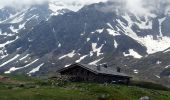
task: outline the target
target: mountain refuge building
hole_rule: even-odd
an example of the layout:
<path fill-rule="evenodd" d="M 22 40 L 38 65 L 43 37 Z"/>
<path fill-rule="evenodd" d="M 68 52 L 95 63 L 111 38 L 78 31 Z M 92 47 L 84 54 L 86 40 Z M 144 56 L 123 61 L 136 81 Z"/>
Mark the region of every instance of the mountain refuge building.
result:
<path fill-rule="evenodd" d="M 69 79 L 70 81 L 81 82 L 79 81 L 88 82 L 107 83 L 112 83 L 125 84 L 129 84 L 130 80 L 132 77 L 129 76 L 125 74 L 120 72 L 120 69 L 117 69 L 117 71 L 114 71 L 108 68 L 107 65 L 102 65 L 104 66 L 100 65 L 99 66 L 83 64 L 76 63 L 74 64 L 73 64 L 69 66 L 58 70 L 57 73 L 58 73 L 62 76 L 66 76 L 70 78 Z"/>

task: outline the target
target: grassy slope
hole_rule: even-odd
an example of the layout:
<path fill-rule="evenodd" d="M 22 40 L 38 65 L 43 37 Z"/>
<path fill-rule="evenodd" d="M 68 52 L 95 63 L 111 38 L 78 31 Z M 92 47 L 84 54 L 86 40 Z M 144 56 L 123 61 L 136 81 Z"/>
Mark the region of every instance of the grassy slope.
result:
<path fill-rule="evenodd" d="M 139 98 L 144 96 L 148 96 L 153 100 L 170 100 L 170 93 L 169 91 L 165 91 L 149 89 L 141 88 L 133 86 L 115 85 L 104 85 L 92 83 L 71 83 L 51 82 L 46 82 L 33 79 L 31 79 L 25 80 L 25 78 L 19 77 L 20 78 L 15 78 L 13 79 L 21 81 L 23 82 L 27 82 L 23 85 L 15 84 L 14 83 L 10 84 L 4 83 L 0 83 L 0 100 L 139 100 Z"/>

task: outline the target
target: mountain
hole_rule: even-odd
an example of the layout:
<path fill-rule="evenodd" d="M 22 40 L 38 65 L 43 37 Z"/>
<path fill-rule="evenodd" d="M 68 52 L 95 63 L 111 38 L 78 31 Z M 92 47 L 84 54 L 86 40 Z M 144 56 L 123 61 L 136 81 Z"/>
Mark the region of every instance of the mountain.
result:
<path fill-rule="evenodd" d="M 82 4 L 64 4 L 60 2 L 50 2 L 42 5 L 36 5 L 20 10 L 2 10 L 2 14 L 6 15 L 6 17 L 2 18 L 0 26 L 1 31 L 0 38 L 1 57 L 0 68 L 0 73 L 15 73 L 33 75 L 42 75 L 52 73 L 62 67 L 66 67 L 74 62 L 79 63 L 83 63 L 93 65 L 102 64 L 106 63 L 113 68 L 121 67 L 122 71 L 133 76 L 138 79 L 143 79 L 148 81 L 159 82 L 168 86 L 168 78 L 170 74 L 169 69 L 169 55 L 170 53 L 168 49 L 170 46 L 170 28 L 169 30 L 170 17 L 169 13 L 165 13 L 165 10 L 155 9 L 152 12 L 141 15 L 123 8 L 121 3 L 114 2 L 98 3 L 87 5 L 82 8 Z"/>
<path fill-rule="evenodd" d="M 36 4 L 31 6 L 27 6 L 21 9 L 19 8 L 9 7 L 5 7 L 1 9 L 0 10 L 2 16 L 1 17 L 3 18 L 0 18 L 0 54 L 1 62 L 4 63 L 0 66 L 2 67 L 15 59 L 18 55 L 17 54 L 21 52 L 26 50 L 27 48 L 19 48 L 15 49 L 16 46 L 18 45 L 27 45 L 26 47 L 28 46 L 28 45 L 23 42 L 23 43 L 15 45 L 15 46 L 8 46 L 11 45 L 13 43 L 22 39 L 24 39 L 23 37 L 28 34 L 29 34 L 29 31 L 32 31 L 37 25 L 41 24 L 42 21 L 46 21 L 52 17 L 54 14 L 55 16 L 59 15 L 80 9 L 82 6 L 83 5 L 78 3 L 70 4 L 66 4 L 62 2 L 57 1 L 57 2 L 47 2 L 40 5 L 36 5 Z M 12 52 L 17 52 L 11 56 L 10 56 Z M 12 48 L 8 51 L 7 52 L 7 48 Z M 27 38 L 28 41 L 31 41 L 31 39 Z M 14 58 L 12 57 L 15 56 Z"/>

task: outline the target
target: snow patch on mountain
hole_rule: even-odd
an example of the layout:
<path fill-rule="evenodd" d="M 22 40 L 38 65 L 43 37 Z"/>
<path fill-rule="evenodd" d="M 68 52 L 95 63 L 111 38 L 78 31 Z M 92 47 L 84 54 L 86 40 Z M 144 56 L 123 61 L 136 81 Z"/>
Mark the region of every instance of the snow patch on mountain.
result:
<path fill-rule="evenodd" d="M 16 13 L 16 17 L 10 22 L 13 23 L 18 23 L 22 21 L 23 21 L 25 13 L 22 13 L 22 14 L 18 16 Z"/>
<path fill-rule="evenodd" d="M 61 47 L 61 43 L 60 44 L 59 42 L 58 47 Z"/>
<path fill-rule="evenodd" d="M 43 62 L 41 65 L 40 63 L 40 65 L 33 69 L 28 73 L 27 73 L 30 77 L 31 75 L 32 74 L 33 74 L 39 71 L 40 69 L 44 64 Z"/>
<path fill-rule="evenodd" d="M 147 36 L 146 36 L 142 38 L 138 38 L 141 43 L 145 45 L 144 46 L 148 47 L 147 48 L 147 52 L 150 54 L 156 53 L 157 52 L 162 51 L 170 47 L 170 37 L 167 37 L 165 36 L 161 38 L 158 38 L 156 41 L 153 36 L 149 35 Z"/>
<path fill-rule="evenodd" d="M 75 54 L 75 50 L 73 50 L 73 51 L 67 54 L 60 57 L 59 56 L 59 60 L 64 59 L 62 58 L 68 57 L 72 58 Z"/>
<path fill-rule="evenodd" d="M 35 59 L 35 60 L 26 65 L 20 68 L 24 68 L 28 67 L 38 61 L 40 59 Z"/>
<path fill-rule="evenodd" d="M 0 59 L 1 60 L 8 56 L 10 54 L 7 54 L 7 51 L 3 49 L 4 50 L 0 50 L 0 56 L 1 54 Z"/>
<path fill-rule="evenodd" d="M 101 61 L 103 58 L 99 59 L 98 59 L 88 64 L 91 65 L 97 65 L 97 63 Z"/>
<path fill-rule="evenodd" d="M 159 23 L 159 29 L 160 37 L 163 37 L 162 30 L 162 24 L 166 19 L 166 17 L 160 19 L 158 19 Z"/>
<path fill-rule="evenodd" d="M 113 36 L 122 35 L 120 34 L 116 31 L 113 29 L 107 29 L 108 33 L 109 34 Z"/>
<path fill-rule="evenodd" d="M 162 63 L 163 62 L 158 60 L 156 63 L 158 65 Z"/>
<path fill-rule="evenodd" d="M 17 70 L 22 69 L 20 68 L 13 67 L 11 68 L 7 71 L 4 72 L 5 74 L 9 74 Z"/>
<path fill-rule="evenodd" d="M 158 75 L 154 75 L 158 78 L 162 78 Z"/>
<path fill-rule="evenodd" d="M 165 53 L 170 52 L 170 49 L 166 49 L 163 53 Z"/>
<path fill-rule="evenodd" d="M 145 21 L 141 21 L 141 20 L 136 14 L 136 17 L 138 21 L 133 23 L 135 24 L 141 29 L 152 29 L 152 21 L 148 19 L 150 18 L 148 16 L 144 16 Z"/>
<path fill-rule="evenodd" d="M 142 56 L 138 53 L 132 49 L 128 49 L 130 50 L 128 52 L 130 53 L 125 53 L 124 51 L 123 55 L 126 57 L 129 56 L 133 56 L 135 58 L 142 58 Z"/>
<path fill-rule="evenodd" d="M 118 44 L 116 40 L 114 40 L 114 47 L 117 48 L 118 46 Z"/>
<path fill-rule="evenodd" d="M 87 42 L 91 41 L 90 40 L 90 38 L 87 38 Z"/>
<path fill-rule="evenodd" d="M 25 29 L 25 26 L 26 22 L 24 23 L 19 25 L 19 29 L 17 30 Z"/>
<path fill-rule="evenodd" d="M 26 55 L 19 59 L 21 61 L 27 58 L 27 56 L 28 58 L 30 54 L 26 54 Z"/>
<path fill-rule="evenodd" d="M 60 10 L 67 9 L 72 10 L 70 11 L 75 11 L 76 12 L 84 6 L 85 5 L 79 4 L 71 4 L 65 3 L 61 1 L 52 1 L 54 2 L 49 2 L 49 9 L 54 12 L 53 13 L 52 15 L 56 15 L 61 14 L 60 11 Z"/>
<path fill-rule="evenodd" d="M 92 48 L 93 52 L 97 52 L 97 56 L 99 56 L 103 54 L 102 52 L 101 54 L 101 48 L 102 50 L 103 46 L 102 44 L 101 46 L 97 48 L 97 43 L 92 43 Z"/>
<path fill-rule="evenodd" d="M 101 33 L 105 30 L 103 29 L 100 29 L 96 30 L 96 32 Z"/>
<path fill-rule="evenodd" d="M 20 56 L 18 53 L 17 55 L 10 59 L 5 62 L 3 62 L 0 66 L 1 67 L 2 67 L 8 64 L 16 59 Z"/>
<path fill-rule="evenodd" d="M 35 59 L 35 60 L 26 65 L 22 67 L 18 67 L 18 68 L 13 67 L 10 69 L 9 70 L 9 71 L 4 72 L 7 73 L 11 73 L 16 71 L 30 66 L 39 60 L 40 59 Z"/>
<path fill-rule="evenodd" d="M 138 74 L 139 72 L 140 71 L 136 69 L 134 70 L 133 70 L 135 74 Z"/>
<path fill-rule="evenodd" d="M 129 24 L 127 27 L 124 23 L 125 22 L 120 21 L 122 20 L 117 19 L 117 21 L 121 27 L 123 27 L 124 30 L 126 35 L 132 38 L 142 45 L 146 47 L 147 48 L 147 52 L 148 54 L 152 54 L 157 52 L 162 51 L 168 48 L 169 46 L 170 48 L 170 38 L 165 36 L 160 38 L 159 37 L 158 35 L 158 39 L 153 39 L 155 38 L 151 35 L 149 35 L 142 37 L 138 36 L 131 28 L 132 24 L 133 26 L 133 22 L 130 18 L 126 19 L 128 18 L 125 19 L 128 20 Z"/>
<path fill-rule="evenodd" d="M 6 33 L 0 33 L 0 35 L 8 37 L 6 36 L 14 36 L 16 34 L 13 34 L 5 32 Z"/>
<path fill-rule="evenodd" d="M 18 33 L 18 29 L 15 29 L 14 26 L 10 26 L 10 30 L 15 33 Z"/>
<path fill-rule="evenodd" d="M 1 28 L 0 31 L 0 35 L 3 35 L 2 32 Z"/>
<path fill-rule="evenodd" d="M 17 40 L 19 37 L 17 35 L 16 39 L 8 41 L 7 41 L 4 43 L 0 44 L 0 48 L 2 48 L 6 46 L 6 45 L 11 43 Z"/>
<path fill-rule="evenodd" d="M 67 67 L 71 65 L 72 64 L 69 64 L 65 65 L 65 67 Z"/>
<path fill-rule="evenodd" d="M 12 32 L 15 33 L 19 33 L 19 30 L 23 29 L 24 27 L 25 29 L 25 23 L 21 24 L 20 24 L 18 28 L 16 28 L 13 26 L 12 25 L 9 27 Z M 8 34 L 8 36 L 9 36 L 9 35 Z"/>
<path fill-rule="evenodd" d="M 165 69 L 169 68 L 170 66 L 170 65 L 166 66 L 165 65 Z"/>
<path fill-rule="evenodd" d="M 18 23 L 22 22 L 26 12 L 27 12 L 28 8 L 24 8 L 19 10 L 20 9 L 17 10 L 14 8 L 12 8 L 16 10 L 16 11 L 17 12 L 13 14 L 9 14 L 11 15 L 6 19 L 1 22 L 2 23 Z"/>
<path fill-rule="evenodd" d="M 76 63 L 79 63 L 80 62 L 88 56 L 89 55 L 85 55 L 81 57 L 79 58 L 81 59 L 76 60 Z"/>

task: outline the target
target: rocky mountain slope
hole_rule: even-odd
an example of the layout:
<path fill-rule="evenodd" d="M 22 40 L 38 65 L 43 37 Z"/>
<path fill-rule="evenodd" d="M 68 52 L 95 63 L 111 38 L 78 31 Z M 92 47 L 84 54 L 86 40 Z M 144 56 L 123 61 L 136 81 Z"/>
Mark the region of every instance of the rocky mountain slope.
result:
<path fill-rule="evenodd" d="M 146 13 L 145 15 L 140 15 L 123 8 L 121 3 L 114 2 L 100 3 L 85 6 L 81 9 L 82 5 L 66 6 L 55 2 L 42 5 L 35 5 L 20 11 L 12 9 L 2 9 L 0 12 L 3 16 L 1 19 L 0 30 L 1 28 L 0 37 L 0 73 L 19 73 L 31 75 L 41 75 L 54 72 L 59 68 L 66 67 L 74 62 L 94 65 L 106 63 L 113 68 L 121 67 L 123 71 L 137 78 L 160 82 L 166 85 L 169 83 L 168 78 L 170 74 L 169 69 L 169 56 L 170 52 L 168 48 L 170 47 L 170 30 L 169 26 L 170 20 L 170 16 L 168 12 L 163 10 L 154 10 L 150 13 Z"/>

